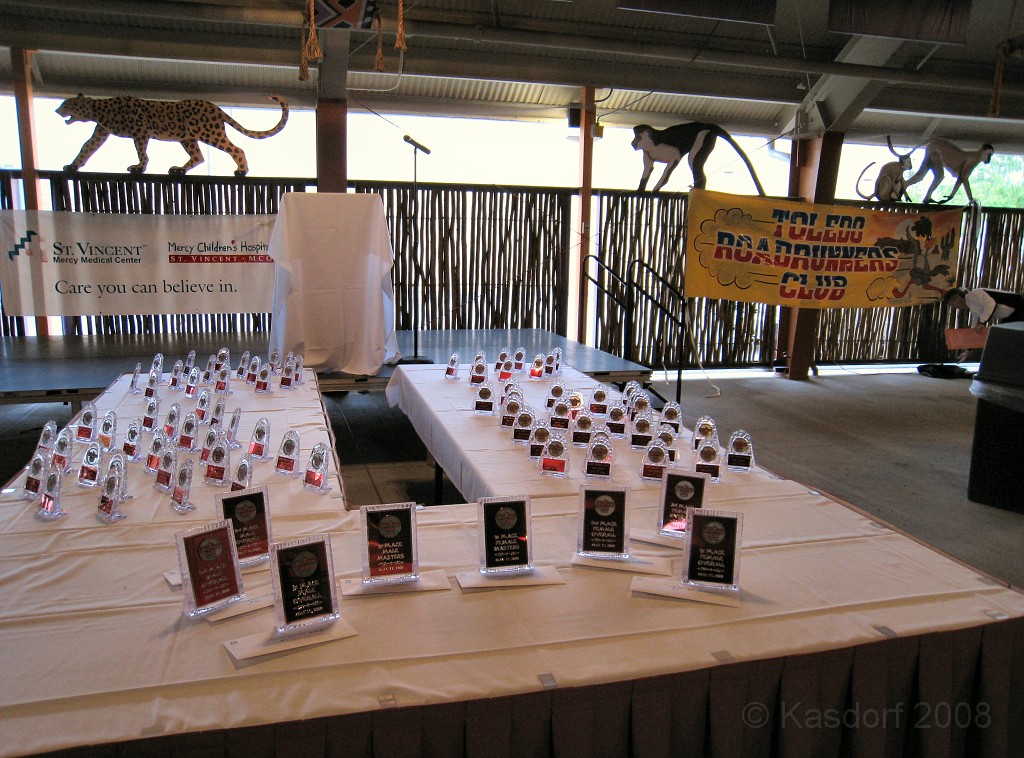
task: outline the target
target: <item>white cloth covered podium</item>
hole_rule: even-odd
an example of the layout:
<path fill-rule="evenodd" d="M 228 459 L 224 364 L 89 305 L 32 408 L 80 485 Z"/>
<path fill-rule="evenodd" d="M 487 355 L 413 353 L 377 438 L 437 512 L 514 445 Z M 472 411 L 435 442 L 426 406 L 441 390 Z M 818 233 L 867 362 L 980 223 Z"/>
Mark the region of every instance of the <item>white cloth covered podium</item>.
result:
<path fill-rule="evenodd" d="M 303 355 L 306 367 L 322 372 L 338 371 L 359 375 L 375 375 L 384 363 L 393 363 L 400 357 L 394 327 L 394 295 L 391 277 L 393 253 L 381 198 L 375 194 L 311 193 L 290 193 L 283 196 L 269 245 L 276 269 L 270 348 Z"/>

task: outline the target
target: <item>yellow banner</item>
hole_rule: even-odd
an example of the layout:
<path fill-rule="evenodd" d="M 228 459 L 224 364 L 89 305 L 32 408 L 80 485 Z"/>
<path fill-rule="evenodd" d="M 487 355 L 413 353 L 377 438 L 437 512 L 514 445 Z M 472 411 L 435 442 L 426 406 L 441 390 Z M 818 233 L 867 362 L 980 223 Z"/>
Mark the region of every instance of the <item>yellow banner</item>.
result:
<path fill-rule="evenodd" d="M 849 308 L 914 305 L 938 301 L 944 292 L 956 285 L 963 209 L 947 209 L 906 214 L 694 190 L 690 193 L 688 206 L 685 287 L 686 297 L 703 297 L 809 308 Z"/>

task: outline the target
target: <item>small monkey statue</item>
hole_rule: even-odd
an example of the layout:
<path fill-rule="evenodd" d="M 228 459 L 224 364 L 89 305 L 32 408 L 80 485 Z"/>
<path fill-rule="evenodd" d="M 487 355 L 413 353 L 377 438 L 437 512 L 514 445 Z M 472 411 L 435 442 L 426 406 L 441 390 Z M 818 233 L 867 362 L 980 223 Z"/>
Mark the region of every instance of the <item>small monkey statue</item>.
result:
<path fill-rule="evenodd" d="M 862 199 L 869 200 L 874 198 L 881 202 L 896 202 L 905 199 L 909 202 L 910 198 L 907 192 L 907 184 L 904 173 L 912 168 L 911 157 L 912 151 L 902 155 L 893 148 L 891 138 L 887 136 L 887 142 L 890 150 L 898 159 L 882 165 L 875 180 L 873 195 L 864 195 L 859 188 L 860 182 L 864 175 L 875 163 L 871 162 L 862 171 L 859 177 L 855 188 L 857 193 Z"/>
<path fill-rule="evenodd" d="M 932 139 L 926 143 L 924 160 L 917 172 L 905 183 L 908 188 L 922 180 L 929 171 L 934 176 L 922 202 L 932 203 L 931 195 L 941 182 L 947 169 L 956 176 L 956 182 L 948 197 L 938 202 L 947 203 L 963 185 L 970 204 L 975 204 L 968 177 L 980 163 L 988 164 L 994 152 L 993 146 L 987 143 L 977 150 L 969 151 L 963 150 L 947 140 L 941 139 Z"/>

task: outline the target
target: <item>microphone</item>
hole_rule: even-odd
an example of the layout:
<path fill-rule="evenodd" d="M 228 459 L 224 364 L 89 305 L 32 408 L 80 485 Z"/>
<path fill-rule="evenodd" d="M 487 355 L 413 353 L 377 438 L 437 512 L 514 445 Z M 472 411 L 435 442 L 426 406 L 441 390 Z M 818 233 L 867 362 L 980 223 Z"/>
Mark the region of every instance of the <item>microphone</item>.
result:
<path fill-rule="evenodd" d="M 405 142 L 411 145 L 415 148 L 429 155 L 431 152 L 431 150 L 415 140 L 409 135 L 405 135 L 403 138 Z"/>

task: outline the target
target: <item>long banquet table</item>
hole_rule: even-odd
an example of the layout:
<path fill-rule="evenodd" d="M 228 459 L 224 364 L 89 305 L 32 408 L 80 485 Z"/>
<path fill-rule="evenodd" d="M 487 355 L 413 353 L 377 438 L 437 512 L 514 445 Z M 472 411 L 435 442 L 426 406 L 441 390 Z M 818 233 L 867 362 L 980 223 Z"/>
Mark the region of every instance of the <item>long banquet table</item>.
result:
<path fill-rule="evenodd" d="M 237 662 L 228 652 L 231 641 L 271 631 L 274 613 L 267 607 L 217 622 L 183 617 L 181 593 L 163 575 L 176 567 L 174 533 L 214 518 L 211 492 L 192 515 L 178 516 L 132 463 L 129 519 L 109 526 L 94 519 L 96 492 L 68 487 L 68 517 L 52 524 L 35 519 L 33 504 L 19 497 L 24 474 L 14 479 L 0 498 L 0 664 L 4 685 L 0 694 L 1 756 L 63 750 L 84 755 L 520 756 L 657 755 L 1016 755 L 1024 750 L 1024 597 L 838 502 L 762 470 L 728 477 L 710 492 L 713 506 L 745 513 L 740 607 L 679 601 L 632 591 L 632 572 L 574 564 L 579 480 L 554 480 L 532 495 L 534 563 L 557 571 L 561 585 L 468 590 L 454 580 L 479 566 L 475 505 L 435 506 L 418 511 L 420 572 L 444 577 L 441 590 L 344 596 L 340 614 L 356 636 Z M 481 493 L 527 492 L 537 482 L 491 417 L 462 414 L 467 387 L 445 382 L 436 367 L 400 367 L 392 395 L 406 381 L 449 397 L 451 408 L 438 411 L 428 445 L 437 456 L 449 445 L 468 461 L 462 487 L 478 481 Z M 323 497 L 271 474 L 268 463 L 258 466 L 255 483 L 269 486 L 275 540 L 328 532 L 342 590 L 361 585 L 360 513 L 346 509 L 340 485 Z M 273 414 L 272 450 L 288 427 L 301 426 L 303 450 L 329 434 L 313 383 L 300 392 L 259 399 L 240 388 L 235 396 L 244 409 L 242 440 L 261 415 Z M 667 559 L 679 575 L 680 550 L 636 541 L 629 548 L 636 560 Z M 648 485 L 637 483 L 630 496 L 634 527 L 655 520 Z M 99 399 L 98 408 L 138 413 L 121 380 Z M 266 594 L 270 577 L 265 569 L 243 573 L 248 596 Z M 487 445 L 510 467 L 489 481 Z M 626 453 L 616 480 L 633 481 Z M 582 385 L 587 379 L 568 371 L 564 380 Z"/>

